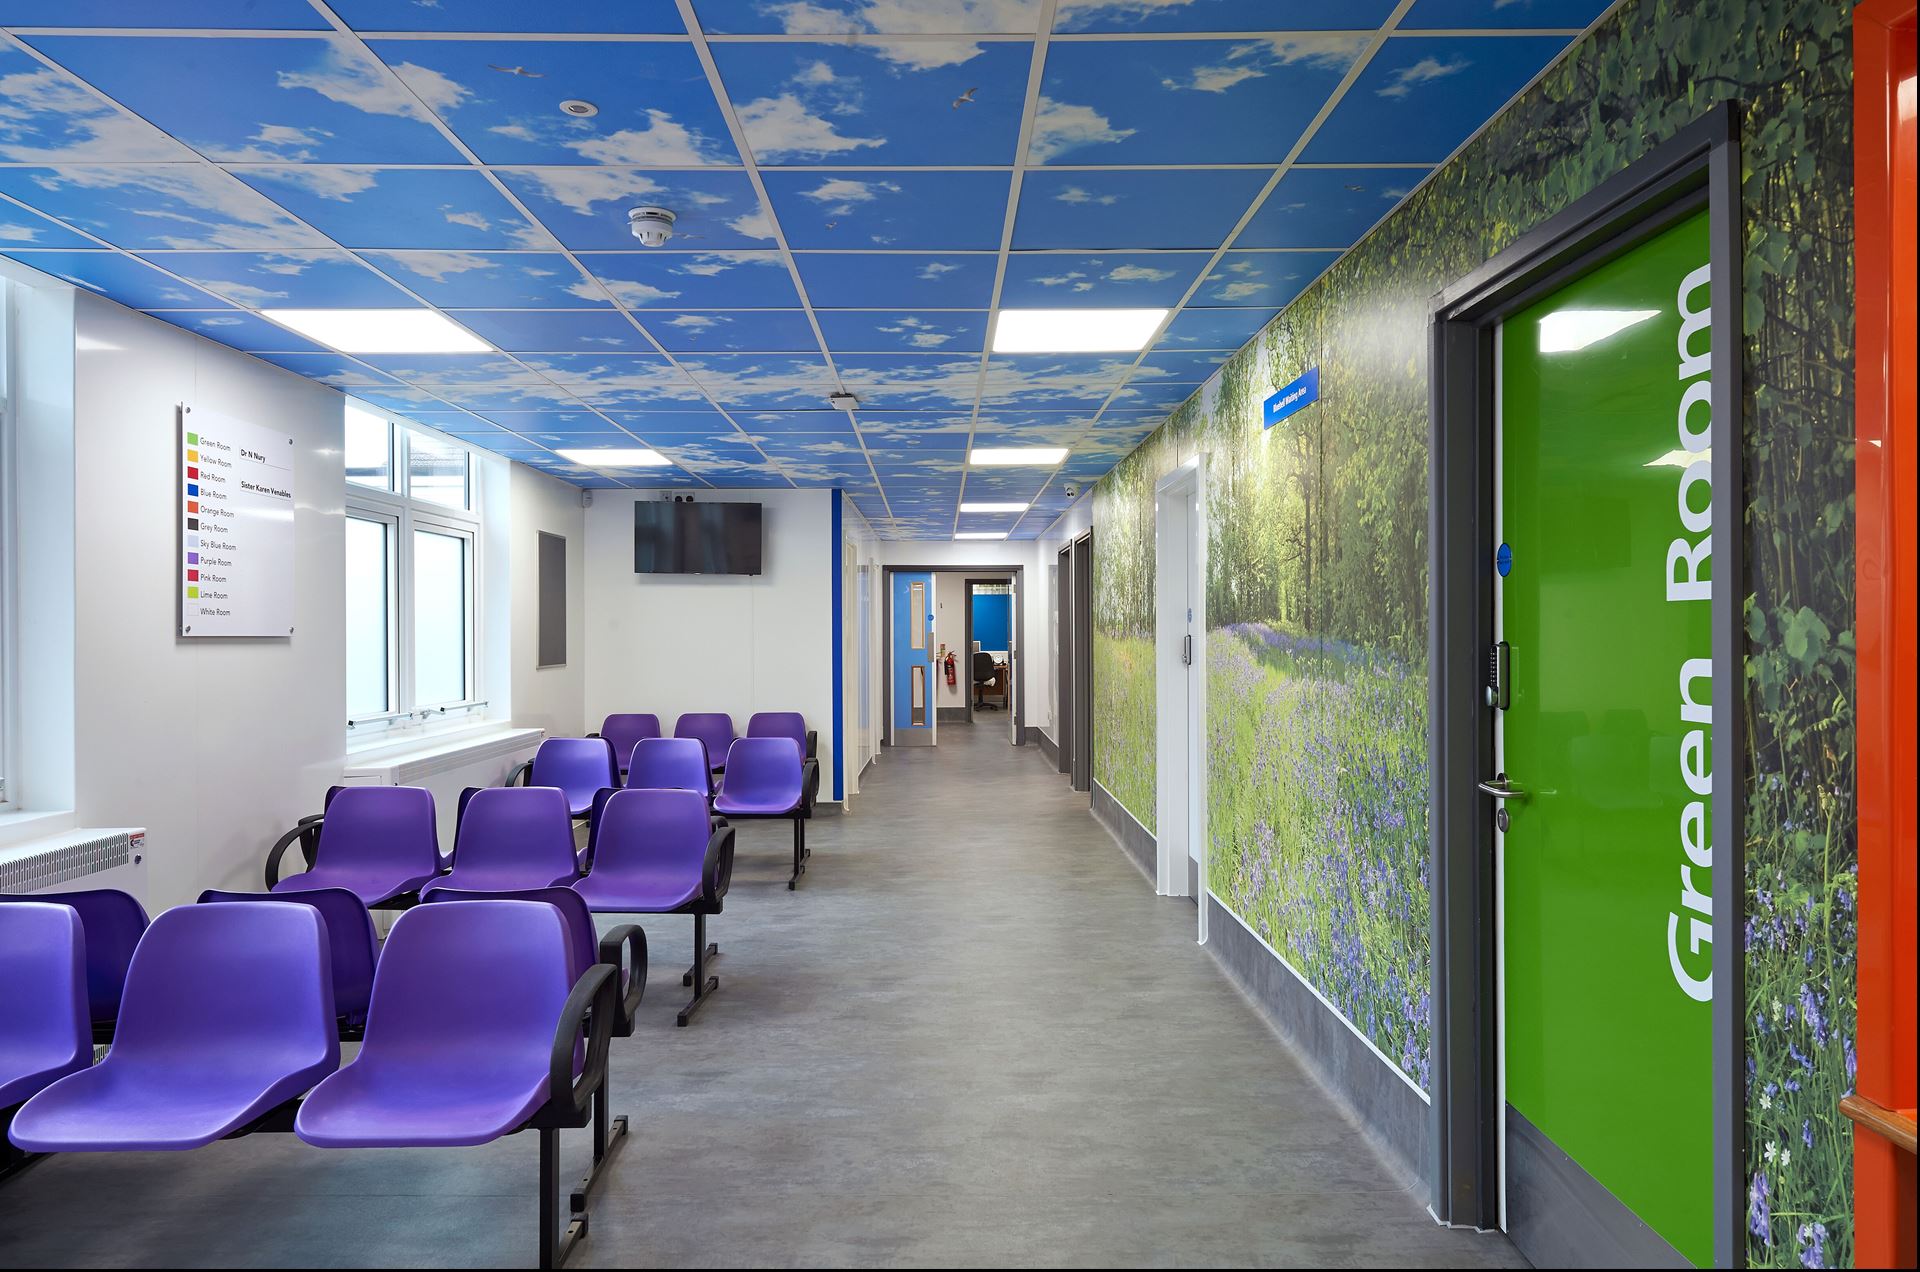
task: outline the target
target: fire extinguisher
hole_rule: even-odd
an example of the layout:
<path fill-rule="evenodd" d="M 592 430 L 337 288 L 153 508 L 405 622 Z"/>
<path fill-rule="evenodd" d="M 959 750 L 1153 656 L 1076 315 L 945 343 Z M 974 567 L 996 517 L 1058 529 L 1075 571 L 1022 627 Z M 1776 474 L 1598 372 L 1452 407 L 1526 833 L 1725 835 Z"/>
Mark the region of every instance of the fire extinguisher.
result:
<path fill-rule="evenodd" d="M 957 686 L 957 660 L 954 653 L 950 652 L 946 656 L 944 661 L 946 681 L 949 687 Z"/>

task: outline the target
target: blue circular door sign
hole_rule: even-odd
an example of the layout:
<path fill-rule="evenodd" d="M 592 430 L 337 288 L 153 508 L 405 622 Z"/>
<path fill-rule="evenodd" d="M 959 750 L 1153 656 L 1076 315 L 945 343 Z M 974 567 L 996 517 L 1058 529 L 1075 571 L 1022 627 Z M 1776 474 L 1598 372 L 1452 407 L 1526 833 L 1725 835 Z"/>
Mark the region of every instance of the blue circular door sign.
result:
<path fill-rule="evenodd" d="M 1510 544 L 1504 542 L 1498 546 L 1496 554 L 1496 568 L 1499 575 L 1504 578 L 1510 574 L 1513 561 L 1513 554 Z"/>

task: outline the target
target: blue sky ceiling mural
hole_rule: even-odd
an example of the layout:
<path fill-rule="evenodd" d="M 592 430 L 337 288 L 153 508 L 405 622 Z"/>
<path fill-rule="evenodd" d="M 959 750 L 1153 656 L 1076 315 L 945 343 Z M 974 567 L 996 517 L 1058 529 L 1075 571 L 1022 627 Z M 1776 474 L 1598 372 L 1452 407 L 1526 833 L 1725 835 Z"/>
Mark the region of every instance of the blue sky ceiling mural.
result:
<path fill-rule="evenodd" d="M 1067 503 L 1062 487 L 1101 476 L 1599 16 L 1604 0 L 1417 0 L 1394 22 L 1395 0 L 692 0 L 693 27 L 665 0 L 583 0 L 560 8 L 496 0 L 0 0 L 0 254 L 582 486 L 839 486 L 889 538 L 947 537 L 958 528 L 1037 536 Z M 322 347 L 259 315 L 262 309 L 435 307 L 498 350 L 480 355 L 354 357 Z M 988 352 L 994 314 L 1001 308 L 1166 308 L 1170 320 L 1140 355 L 1001 355 Z M 557 450 L 636 444 L 671 458 L 672 469 L 594 470 L 560 459 Z M 1068 447 L 1059 469 L 970 469 L 972 445 Z M 676 234 L 664 248 L 644 250 L 628 232 L 627 210 L 649 204 L 676 212 Z M 1034 504 L 1026 514 L 961 515 L 967 497 Z M 853 413 L 828 407 L 840 389 L 861 399 Z"/>

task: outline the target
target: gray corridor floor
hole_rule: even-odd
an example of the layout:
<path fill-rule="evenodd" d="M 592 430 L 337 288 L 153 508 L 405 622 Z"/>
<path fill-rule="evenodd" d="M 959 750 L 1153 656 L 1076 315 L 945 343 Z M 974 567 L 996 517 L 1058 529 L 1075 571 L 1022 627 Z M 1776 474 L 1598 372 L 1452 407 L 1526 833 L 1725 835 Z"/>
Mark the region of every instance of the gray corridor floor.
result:
<path fill-rule="evenodd" d="M 568 1266 L 1176 1265 L 1511 1266 L 1523 1263 L 1503 1237 L 1440 1229 L 1425 1211 L 1425 1189 L 1383 1160 L 1196 945 L 1190 904 L 1154 896 L 1150 886 L 1036 749 L 1008 747 L 1002 727 L 945 727 L 937 750 L 889 749 L 868 773 L 852 814 L 813 823 L 811 868 L 796 894 L 783 888 L 790 841 L 784 823 L 744 825 L 728 911 L 712 923 L 722 988 L 687 1030 L 672 1024 L 691 941 L 689 919 L 648 922 L 654 972 L 636 1036 L 614 1042 L 615 1105 L 634 1125 L 591 1209 L 591 1232 Z M 324 1151 L 265 1133 L 187 1153 L 55 1156 L 0 1188 L 0 1266 L 533 1266 L 537 1142 L 530 1134 L 462 1150 Z M 567 1132 L 565 1178 L 585 1168 L 585 1132 Z"/>

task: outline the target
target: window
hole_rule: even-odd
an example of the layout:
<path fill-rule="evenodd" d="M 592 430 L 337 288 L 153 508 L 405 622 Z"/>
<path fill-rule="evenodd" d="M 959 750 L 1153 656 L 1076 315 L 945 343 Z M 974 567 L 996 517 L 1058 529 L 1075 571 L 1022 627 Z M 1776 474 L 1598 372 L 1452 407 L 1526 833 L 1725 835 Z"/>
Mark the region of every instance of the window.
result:
<path fill-rule="evenodd" d="M 346 649 L 348 725 L 352 737 L 425 727 L 442 719 L 469 719 L 487 706 L 479 685 L 477 602 L 479 521 L 473 457 L 464 445 L 411 427 L 405 422 L 351 400 L 346 407 Z"/>
<path fill-rule="evenodd" d="M 9 809 L 13 796 L 8 780 L 8 763 L 16 700 L 14 673 L 14 592 L 13 547 L 15 531 L 13 512 L 16 505 L 12 487 L 14 433 L 13 422 L 13 351 L 10 282 L 0 277 L 0 812 Z"/>

